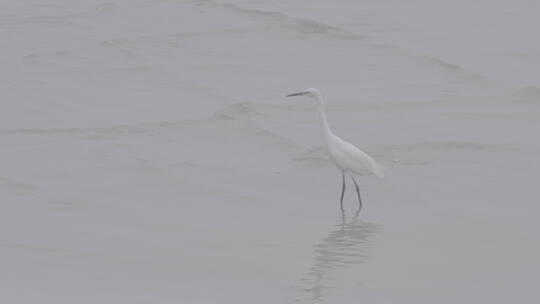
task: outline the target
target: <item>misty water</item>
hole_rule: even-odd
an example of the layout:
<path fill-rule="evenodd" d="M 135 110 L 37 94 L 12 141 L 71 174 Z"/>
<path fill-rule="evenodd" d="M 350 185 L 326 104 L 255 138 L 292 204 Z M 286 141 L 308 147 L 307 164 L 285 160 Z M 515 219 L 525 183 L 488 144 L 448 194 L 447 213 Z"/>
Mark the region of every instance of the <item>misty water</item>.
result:
<path fill-rule="evenodd" d="M 540 268 L 540 212 L 538 178 L 540 150 L 540 75 L 539 2 L 531 1 L 253 1 L 104 0 L 100 1 L 3 1 L 0 5 L 0 299 L 2 303 L 531 303 L 539 300 Z M 335 133 L 366 151 L 385 168 L 385 179 L 368 176 L 358 178 L 364 202 L 362 212 L 355 217 L 357 203 L 353 183 L 347 183 L 344 218 L 338 209 L 342 175 L 326 158 L 316 107 L 308 98 L 285 99 L 285 95 L 311 87 L 319 88 L 326 100 L 329 122 Z"/>

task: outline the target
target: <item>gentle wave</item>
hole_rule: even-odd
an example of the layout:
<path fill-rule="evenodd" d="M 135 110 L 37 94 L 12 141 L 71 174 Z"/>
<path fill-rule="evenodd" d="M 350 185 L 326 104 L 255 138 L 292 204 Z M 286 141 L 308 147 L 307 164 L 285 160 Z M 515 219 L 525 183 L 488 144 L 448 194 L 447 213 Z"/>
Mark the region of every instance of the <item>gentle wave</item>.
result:
<path fill-rule="evenodd" d="M 266 116 L 269 112 L 274 111 L 304 111 L 309 108 L 304 106 L 285 104 L 284 105 L 263 103 L 245 102 L 238 102 L 229 105 L 220 110 L 218 110 L 216 116 L 221 118 L 232 119 L 240 119 L 253 118 L 259 116 Z"/>
<path fill-rule="evenodd" d="M 78 256 L 82 256 L 89 255 L 85 251 L 61 248 L 48 247 L 44 246 L 34 245 L 26 243 L 0 243 L 0 247 L 7 248 L 12 248 L 19 249 L 30 252 L 48 255 L 63 255 Z"/>
<path fill-rule="evenodd" d="M 321 34 L 335 32 L 342 32 L 345 30 L 334 26 L 310 19 L 300 18 L 295 18 L 281 12 L 257 10 L 259 9 L 246 8 L 235 4 L 223 4 L 222 6 L 227 9 L 250 16 L 259 18 L 266 18 L 267 20 L 279 22 L 285 22 L 300 32 L 304 33 Z"/>
<path fill-rule="evenodd" d="M 516 100 L 520 102 L 531 103 L 540 103 L 540 88 L 539 88 L 535 86 L 527 86 L 525 87 L 520 87 L 515 89 L 514 92 L 515 96 L 519 98 Z"/>
<path fill-rule="evenodd" d="M 300 145 L 287 138 L 258 125 L 254 119 L 248 119 L 258 115 L 265 116 L 261 110 L 268 109 L 284 109 L 288 106 L 274 106 L 266 104 L 257 104 L 256 103 L 236 103 L 219 110 L 211 117 L 207 119 L 195 120 L 163 121 L 128 124 L 101 126 L 81 127 L 59 128 L 24 128 L 6 129 L 0 130 L 0 134 L 27 135 L 49 135 L 53 134 L 60 135 L 104 134 L 112 134 L 116 135 L 129 134 L 154 133 L 170 129 L 174 130 L 180 128 L 201 128 L 208 127 L 223 130 L 224 126 L 232 127 L 231 135 L 241 133 L 247 131 L 252 135 L 272 139 L 281 147 L 298 149 Z"/>
<path fill-rule="evenodd" d="M 432 54 L 425 54 L 412 51 L 398 45 L 382 43 L 375 43 L 370 45 L 370 48 L 389 51 L 414 58 L 418 63 L 422 63 L 437 68 L 446 73 L 450 73 L 484 85 L 489 85 L 506 88 L 508 85 L 495 81 L 486 76 L 470 72 L 464 67 L 456 63 L 449 62 Z"/>
<path fill-rule="evenodd" d="M 9 189 L 17 191 L 21 191 L 28 192 L 34 191 L 38 188 L 36 186 L 28 183 L 19 182 L 17 181 L 5 178 L 0 178 L 0 189 Z"/>
<path fill-rule="evenodd" d="M 350 32 L 349 30 L 325 23 L 320 22 L 312 19 L 296 18 L 284 13 L 276 11 L 265 11 L 256 9 L 248 8 L 233 4 L 223 4 L 224 8 L 259 18 L 265 18 L 271 21 L 285 23 L 289 26 L 293 26 L 297 30 L 302 33 L 328 34 L 327 37 L 342 38 L 356 40 L 357 38 L 368 41 L 374 41 L 374 38 L 365 33 L 360 34 Z M 484 75 L 476 74 L 466 70 L 464 67 L 456 63 L 449 62 L 433 54 L 423 54 L 418 52 L 414 52 L 398 45 L 384 43 L 372 42 L 367 46 L 373 49 L 387 50 L 397 52 L 403 55 L 413 57 L 416 61 L 436 67 L 447 73 L 452 73 L 464 77 L 471 82 L 471 80 L 486 85 L 491 85 L 503 87 L 508 87 L 508 85 L 497 82 Z"/>
<path fill-rule="evenodd" d="M 450 151 L 455 150 L 478 151 L 498 152 L 507 151 L 513 151 L 526 149 L 526 148 L 510 144 L 489 144 L 470 142 L 436 142 L 424 141 L 408 145 L 401 146 L 401 148 L 416 150 L 437 150 Z"/>
<path fill-rule="evenodd" d="M 189 120 L 185 120 L 181 121 L 167 121 L 148 123 L 143 123 L 119 125 L 85 127 L 61 128 L 26 128 L 6 129 L 0 130 L 0 133 L 13 134 L 67 134 L 90 133 L 143 133 L 155 131 L 159 129 L 182 126 L 189 126 L 200 122 L 201 121 Z"/>

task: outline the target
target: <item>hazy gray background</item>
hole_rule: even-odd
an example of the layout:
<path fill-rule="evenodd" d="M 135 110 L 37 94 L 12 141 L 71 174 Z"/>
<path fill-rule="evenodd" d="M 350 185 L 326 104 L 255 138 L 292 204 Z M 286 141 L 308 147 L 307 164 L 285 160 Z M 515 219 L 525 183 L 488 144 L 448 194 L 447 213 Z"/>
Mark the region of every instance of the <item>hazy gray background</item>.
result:
<path fill-rule="evenodd" d="M 540 51 L 538 1 L 321 1 L 111 1 L 3 1 L 0 5 L 0 302 L 11 303 L 498 303 L 539 301 L 540 269 L 540 210 L 538 177 L 540 149 Z M 359 219 L 351 218 L 357 203 L 350 184 L 345 203 L 349 215 L 343 222 L 339 215 L 340 173 L 325 160 L 317 114 L 309 100 L 282 97 L 308 87 L 318 87 L 327 99 L 329 121 L 335 132 L 368 152 L 385 167 L 387 179 L 360 178 L 365 207 Z"/>

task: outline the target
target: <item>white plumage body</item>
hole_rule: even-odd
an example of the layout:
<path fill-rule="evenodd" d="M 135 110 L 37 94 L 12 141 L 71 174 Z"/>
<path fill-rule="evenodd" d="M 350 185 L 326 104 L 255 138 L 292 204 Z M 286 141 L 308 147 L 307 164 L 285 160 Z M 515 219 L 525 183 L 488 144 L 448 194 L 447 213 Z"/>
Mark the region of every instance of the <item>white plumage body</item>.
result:
<path fill-rule="evenodd" d="M 328 154 L 331 161 L 342 171 L 351 173 L 357 175 L 364 175 L 373 174 L 380 178 L 383 178 L 383 172 L 381 167 L 367 154 L 355 146 L 333 134 L 329 134 L 328 138 L 326 138 L 326 142 L 328 150 Z"/>

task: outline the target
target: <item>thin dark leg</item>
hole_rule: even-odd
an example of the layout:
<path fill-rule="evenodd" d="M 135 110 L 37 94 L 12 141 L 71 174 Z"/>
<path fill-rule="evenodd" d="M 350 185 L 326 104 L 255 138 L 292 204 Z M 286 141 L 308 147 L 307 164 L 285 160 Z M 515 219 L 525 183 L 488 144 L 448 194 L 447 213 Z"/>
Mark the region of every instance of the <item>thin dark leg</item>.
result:
<path fill-rule="evenodd" d="M 343 205 L 343 201 L 345 190 L 345 175 L 343 171 L 342 173 L 342 189 L 340 201 L 340 205 L 342 213 L 343 213 L 344 210 Z"/>
<path fill-rule="evenodd" d="M 356 182 L 354 177 L 352 177 L 356 190 L 358 196 L 359 206 L 359 207 L 357 212 L 358 214 L 362 207 L 362 202 L 360 194 L 360 191 L 358 186 Z"/>

